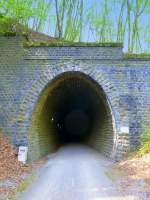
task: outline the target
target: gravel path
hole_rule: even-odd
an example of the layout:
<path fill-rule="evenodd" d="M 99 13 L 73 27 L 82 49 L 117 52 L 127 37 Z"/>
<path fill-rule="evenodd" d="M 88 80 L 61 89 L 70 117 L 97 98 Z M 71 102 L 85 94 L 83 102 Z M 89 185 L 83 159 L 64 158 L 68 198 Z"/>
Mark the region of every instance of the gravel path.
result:
<path fill-rule="evenodd" d="M 46 164 L 41 171 L 39 177 L 23 195 L 19 200 L 135 200 L 135 197 L 124 196 L 120 195 L 114 187 L 112 182 L 107 175 L 107 169 L 112 163 L 103 157 L 98 153 L 94 150 L 90 148 L 85 146 L 75 145 L 71 145 L 59 149 L 57 153 L 51 156 Z"/>

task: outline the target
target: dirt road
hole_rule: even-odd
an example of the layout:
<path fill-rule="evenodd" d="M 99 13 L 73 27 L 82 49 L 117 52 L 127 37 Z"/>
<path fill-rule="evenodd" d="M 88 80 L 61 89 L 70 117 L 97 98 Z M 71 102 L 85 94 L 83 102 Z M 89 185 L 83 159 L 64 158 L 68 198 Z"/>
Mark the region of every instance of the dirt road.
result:
<path fill-rule="evenodd" d="M 46 164 L 41 171 L 39 177 L 23 195 L 21 200 L 134 200 L 138 198 L 131 196 L 123 196 L 118 192 L 113 183 L 107 174 L 107 171 L 113 162 L 109 161 L 94 150 L 88 147 L 79 145 L 70 145 L 59 149 L 57 153 L 51 156 Z"/>

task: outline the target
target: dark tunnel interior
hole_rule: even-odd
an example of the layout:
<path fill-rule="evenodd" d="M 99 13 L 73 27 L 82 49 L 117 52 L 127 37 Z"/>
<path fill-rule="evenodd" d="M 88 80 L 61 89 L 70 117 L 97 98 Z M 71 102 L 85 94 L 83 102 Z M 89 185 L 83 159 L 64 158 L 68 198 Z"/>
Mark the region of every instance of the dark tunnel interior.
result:
<path fill-rule="evenodd" d="M 53 110 L 52 113 L 51 123 L 53 123 L 55 128 L 56 128 L 57 136 L 59 138 L 59 142 L 61 143 L 72 142 L 83 142 L 90 134 L 94 126 L 95 118 L 99 116 L 98 115 L 97 111 L 99 106 L 101 106 L 101 121 L 103 117 L 104 107 L 100 105 L 101 101 L 96 101 L 97 97 L 96 93 L 91 92 L 92 88 L 88 88 L 88 86 L 86 82 L 84 83 L 82 79 L 72 77 L 67 79 L 58 86 L 52 93 L 54 99 L 57 99 L 53 105 L 51 109 Z"/>
<path fill-rule="evenodd" d="M 106 98 L 102 90 L 98 84 L 89 77 L 80 73 L 76 72 L 77 73 L 65 73 L 59 76 L 55 79 L 46 87 L 45 92 L 41 96 L 38 102 L 32 117 L 32 121 L 30 129 L 30 143 L 32 148 L 31 152 L 35 153 L 36 152 L 38 153 L 37 157 L 41 157 L 50 151 L 51 152 L 63 145 L 70 143 L 81 143 L 89 145 L 105 154 L 109 154 L 112 148 L 113 134 L 111 114 L 108 107 Z M 38 143 L 33 142 L 35 139 Z"/>

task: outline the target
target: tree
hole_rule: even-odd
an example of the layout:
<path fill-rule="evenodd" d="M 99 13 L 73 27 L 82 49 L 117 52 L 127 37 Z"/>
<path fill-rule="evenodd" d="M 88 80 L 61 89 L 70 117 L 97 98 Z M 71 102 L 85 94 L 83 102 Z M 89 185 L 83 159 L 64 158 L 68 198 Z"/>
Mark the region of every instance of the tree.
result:
<path fill-rule="evenodd" d="M 108 6 L 108 0 L 106 0 L 102 5 L 101 10 L 100 8 L 100 4 L 95 5 L 91 8 L 87 14 L 87 15 L 89 26 L 91 33 L 95 39 L 96 41 L 101 42 L 109 42 L 113 40 L 114 39 L 113 35 L 114 36 L 113 32 L 114 32 L 112 21 L 110 16 L 111 10 L 110 6 Z"/>
<path fill-rule="evenodd" d="M 57 37 L 62 38 L 66 40 L 73 41 L 84 41 L 88 40 L 88 35 L 91 40 L 97 42 L 121 42 L 125 41 L 127 44 L 127 48 L 128 52 L 134 52 L 138 53 L 143 51 L 143 46 L 148 47 L 150 37 L 148 32 L 149 28 L 149 20 L 142 20 L 143 17 L 150 18 L 150 0 L 98 0 L 92 1 L 90 6 L 88 6 L 89 0 L 6 0 L 0 0 L 0 23 L 6 21 L 12 23 L 16 22 L 24 25 L 34 30 L 39 31 L 45 32 L 50 34 L 48 27 L 50 27 L 51 35 Z"/>
<path fill-rule="evenodd" d="M 9 19 L 11 18 L 16 20 L 19 23 L 24 25 L 29 26 L 34 29 L 39 31 L 43 27 L 48 15 L 48 11 L 50 8 L 50 2 L 52 1 L 42 0 L 10 0 L 4 1 L 6 0 L 1 0 L 0 7 L 0 13 L 3 13 L 4 16 Z"/>
<path fill-rule="evenodd" d="M 118 8 L 120 5 L 119 15 L 118 15 L 116 20 L 117 22 L 117 34 L 116 38 L 117 36 L 116 41 L 119 42 L 123 42 L 124 40 L 125 34 L 126 24 L 127 20 L 125 20 L 125 14 L 124 12 L 126 4 L 126 0 L 121 0 L 123 1 L 119 1 L 119 6 L 117 3 Z"/>

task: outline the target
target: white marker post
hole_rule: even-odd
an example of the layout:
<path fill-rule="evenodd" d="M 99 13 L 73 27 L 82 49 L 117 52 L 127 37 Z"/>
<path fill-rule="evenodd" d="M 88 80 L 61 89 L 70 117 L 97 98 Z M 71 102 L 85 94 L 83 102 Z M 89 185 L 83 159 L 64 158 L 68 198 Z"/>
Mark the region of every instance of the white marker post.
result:
<path fill-rule="evenodd" d="M 19 146 L 18 157 L 18 161 L 19 161 L 25 164 L 27 160 L 27 157 L 28 147 L 24 146 Z"/>
<path fill-rule="evenodd" d="M 129 127 L 125 126 L 121 126 L 123 127 L 120 127 L 120 132 L 123 133 L 129 134 Z"/>

